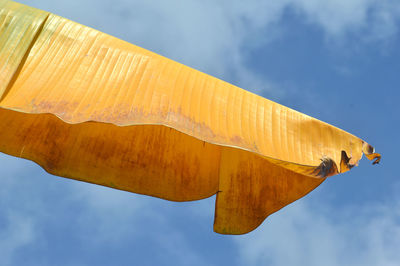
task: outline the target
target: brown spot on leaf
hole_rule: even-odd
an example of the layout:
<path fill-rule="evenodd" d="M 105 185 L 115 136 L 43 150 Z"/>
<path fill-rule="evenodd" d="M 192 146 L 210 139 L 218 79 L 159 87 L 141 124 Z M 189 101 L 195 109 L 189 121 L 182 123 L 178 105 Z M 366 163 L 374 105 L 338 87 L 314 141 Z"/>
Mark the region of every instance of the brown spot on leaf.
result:
<path fill-rule="evenodd" d="M 242 143 L 243 141 L 243 139 L 239 136 L 236 135 L 232 137 L 231 136 L 230 140 L 232 143 L 238 145 Z"/>

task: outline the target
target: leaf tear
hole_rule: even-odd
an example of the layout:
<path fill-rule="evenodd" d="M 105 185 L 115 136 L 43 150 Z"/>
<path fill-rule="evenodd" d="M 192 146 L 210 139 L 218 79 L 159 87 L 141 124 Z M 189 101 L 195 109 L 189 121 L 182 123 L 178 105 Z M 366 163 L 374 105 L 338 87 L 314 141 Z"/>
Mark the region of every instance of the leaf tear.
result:
<path fill-rule="evenodd" d="M 330 158 L 325 156 L 321 158 L 321 162 L 319 166 L 314 169 L 313 174 L 322 178 L 332 176 L 338 173 L 338 171 L 336 163 Z"/>

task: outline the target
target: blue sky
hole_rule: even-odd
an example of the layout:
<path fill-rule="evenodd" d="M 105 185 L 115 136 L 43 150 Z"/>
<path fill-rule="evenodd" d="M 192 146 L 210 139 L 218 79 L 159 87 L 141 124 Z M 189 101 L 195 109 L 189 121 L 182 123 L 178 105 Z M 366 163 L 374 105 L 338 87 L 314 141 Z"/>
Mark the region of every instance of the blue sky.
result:
<path fill-rule="evenodd" d="M 49 175 L 35 163 L 0 154 L 0 265 L 229 265 L 400 265 L 400 184 L 396 158 L 399 146 L 400 52 L 400 2 L 392 0 L 325 0 L 237 1 L 151 0 L 147 1 L 125 0 L 58 0 L 33 0 L 20 2 L 61 15 L 151 50 L 329 123 L 339 127 L 371 143 L 383 155 L 382 164 L 373 167 L 365 157 L 353 171 L 330 178 L 306 197 L 270 216 L 258 229 L 244 236 L 226 236 L 217 234 L 212 231 L 215 198 L 185 203 L 177 203 L 115 190 Z"/>

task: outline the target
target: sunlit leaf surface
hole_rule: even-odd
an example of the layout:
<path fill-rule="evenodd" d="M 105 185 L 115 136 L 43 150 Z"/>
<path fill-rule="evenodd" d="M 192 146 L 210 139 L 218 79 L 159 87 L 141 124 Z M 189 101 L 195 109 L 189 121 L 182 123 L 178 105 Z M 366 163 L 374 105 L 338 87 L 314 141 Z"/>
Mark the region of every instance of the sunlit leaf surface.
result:
<path fill-rule="evenodd" d="M 51 174 L 174 201 L 198 200 L 217 194 L 214 230 L 219 233 L 232 234 L 243 234 L 255 229 L 267 216 L 307 194 L 330 176 L 347 171 L 357 164 L 364 152 L 369 159 L 379 161 L 380 157 L 369 144 L 347 132 L 151 52 L 108 35 L 58 16 L 10 1 L 0 1 L 0 151 L 35 161 Z"/>

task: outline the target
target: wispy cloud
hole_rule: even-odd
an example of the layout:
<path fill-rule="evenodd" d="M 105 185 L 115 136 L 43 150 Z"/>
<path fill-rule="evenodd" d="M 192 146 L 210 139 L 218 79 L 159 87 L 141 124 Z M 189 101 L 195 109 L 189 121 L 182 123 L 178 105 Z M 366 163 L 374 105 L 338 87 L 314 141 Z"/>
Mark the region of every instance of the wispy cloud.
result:
<path fill-rule="evenodd" d="M 43 251 L 55 245 L 59 239 L 63 239 L 65 248 L 74 249 L 94 250 L 97 254 L 111 248 L 132 250 L 132 256 L 143 258 L 135 252 L 143 252 L 147 249 L 156 251 L 149 260 L 149 265 L 155 261 L 167 261 L 173 257 L 175 265 L 211 265 L 214 261 L 205 255 L 199 248 L 206 243 L 199 244 L 193 241 L 197 232 L 211 232 L 214 198 L 198 202 L 182 203 L 175 203 L 78 182 L 66 180 L 46 174 L 36 165 L 30 162 L 7 156 L 1 156 L 2 161 L 7 162 L 9 174 L 3 176 L 0 194 L 0 247 L 2 254 L 0 261 L 1 265 L 19 265 L 19 255 L 34 251 L 44 266 L 64 260 L 61 265 L 85 265 L 89 260 L 85 257 L 75 257 L 63 258 L 68 254 L 43 257 Z M 248 235 L 224 238 L 229 241 L 233 240 L 236 245 L 229 251 L 239 254 L 239 264 L 252 265 L 348 265 L 397 265 L 400 260 L 398 249 L 400 245 L 400 199 L 397 195 L 389 196 L 386 201 L 378 201 L 338 208 L 325 203 L 314 196 L 296 202 L 270 217 L 263 225 Z M 209 243 L 214 245 L 221 237 L 213 234 Z M 26 265 L 35 265 L 30 259 Z M 228 261 L 235 261 L 236 257 L 231 257 Z M 76 242 L 78 247 L 71 246 Z"/>
<path fill-rule="evenodd" d="M 0 182 L 1 180 L 0 191 L 0 247 L 1 253 L 0 260 L 0 264 L 5 266 L 12 265 L 14 259 L 23 248 L 33 243 L 36 236 L 35 228 L 36 226 L 36 221 L 29 214 L 27 215 L 25 207 L 19 208 L 19 202 L 18 198 L 22 198 L 26 199 L 24 194 L 16 193 L 16 189 L 21 188 L 26 189 L 25 184 L 19 184 L 18 180 L 22 173 L 26 174 L 26 172 L 22 170 L 22 165 L 34 165 L 25 161 L 10 157 L 0 153 L 1 171 Z M 27 201 L 27 205 L 33 205 L 34 203 Z M 31 169 L 25 169 L 29 171 Z"/>
<path fill-rule="evenodd" d="M 120 0 L 116 1 L 97 1 L 93 0 L 77 1 L 22 0 L 21 2 L 47 10 L 111 34 L 220 78 L 244 88 L 276 97 L 284 97 L 284 91 L 270 81 L 267 74 L 259 76 L 248 70 L 247 52 L 255 47 L 267 46 L 267 44 L 286 33 L 282 29 L 288 9 L 295 12 L 298 21 L 320 28 L 327 41 L 325 45 L 340 44 L 350 41 L 354 48 L 369 42 L 386 44 L 399 31 L 400 5 L 396 0 L 385 1 L 375 0 L 330 0 L 321 2 L 317 0 L 293 0 L 271 1 L 253 0 L 244 2 L 239 0 L 227 1 L 164 0 L 141 1 Z"/>
<path fill-rule="evenodd" d="M 212 222 L 214 211 L 214 198 L 202 201 L 183 203 L 170 202 L 94 185 L 51 176 L 43 171 L 39 166 L 29 161 L 0 154 L 0 159 L 3 163 L 0 190 L 0 265 L 43 265 L 77 265 L 98 264 L 103 252 L 110 250 L 132 254 L 119 259 L 108 258 L 114 261 L 124 263 L 118 265 L 129 265 L 127 258 L 136 258 L 143 262 L 141 265 L 153 265 L 164 261 L 169 263 L 170 258 L 174 257 L 174 265 L 212 265 L 211 261 L 196 250 L 196 243 L 192 243 L 184 231 L 191 227 L 196 232 L 201 228 L 210 233 L 212 232 Z M 67 249 L 71 252 L 79 252 L 82 256 L 70 256 L 58 249 Z M 91 251 L 98 254 L 92 258 Z M 143 258 L 150 255 L 146 263 Z M 102 261 L 103 265 L 107 265 L 107 261 Z M 31 258 L 27 254 L 35 254 Z M 54 250 L 50 254 L 47 250 Z"/>
<path fill-rule="evenodd" d="M 11 265 L 12 262 L 16 253 L 22 249 L 27 245 L 32 244 L 35 237 L 34 226 L 35 228 L 34 222 L 30 219 L 24 216 L 22 212 L 7 210 L 3 210 L 0 214 L 0 223 L 1 227 L 0 234 L 0 247 L 1 253 L 0 260 L 0 264 L 6 266 Z"/>
<path fill-rule="evenodd" d="M 316 0 L 302 0 L 298 1 L 290 1 L 292 6 L 308 23 L 313 24 L 321 28 L 327 37 L 328 43 L 337 42 L 345 42 L 349 39 L 359 45 L 371 43 L 386 45 L 389 40 L 396 36 L 399 30 L 400 12 L 400 4 L 398 1 L 360 0 L 351 1 L 341 0 L 330 0 L 321 2 Z"/>
<path fill-rule="evenodd" d="M 275 266 L 286 265 L 368 265 L 380 265 L 384 266 L 397 265 L 400 261 L 400 255 L 398 251 L 400 247 L 400 199 L 397 195 L 392 201 L 368 203 L 361 205 L 349 206 L 343 209 L 323 204 L 309 205 L 306 200 L 299 201 L 283 210 L 279 215 L 274 215 L 269 218 L 267 225 L 252 233 L 236 240 L 244 265 L 271 265 Z"/>
<path fill-rule="evenodd" d="M 248 1 L 227 1 L 162 0 L 142 1 L 126 0 L 104 1 L 87 0 L 75 1 L 25 0 L 21 2 L 47 10 L 116 36 L 218 77 L 259 93 L 273 93 L 283 97 L 283 91 L 265 75 L 256 74 L 248 68 L 247 52 L 255 47 L 266 46 L 286 33 L 280 31 L 288 10 L 296 14 L 296 19 L 319 28 L 327 40 L 325 45 L 335 42 L 359 41 L 363 42 L 384 43 L 395 37 L 399 30 L 400 5 L 397 1 L 361 0 L 350 1 L 336 0 L 320 1 L 316 0 Z M 183 231 L 188 230 L 192 236 L 201 228 L 200 232 L 210 232 L 214 210 L 212 198 L 198 203 L 171 203 L 73 181 L 65 182 L 46 174 L 35 165 L 19 159 L 0 155 L 2 176 L 0 190 L 0 265 L 15 265 L 22 248 L 38 245 L 52 245 L 55 237 L 65 236 L 65 244 L 69 249 L 92 248 L 100 254 L 111 246 L 142 251 L 137 243 L 161 252 L 150 255 L 163 260 L 183 254 L 179 265 L 210 264 L 210 260 L 203 255 Z M 400 245 L 400 198 L 395 198 L 390 202 L 379 202 L 340 209 L 330 206 L 314 206 L 302 200 L 282 210 L 279 214 L 271 216 L 267 223 L 251 234 L 234 238 L 237 248 L 233 250 L 240 254 L 243 263 L 250 265 L 270 264 L 281 265 L 397 265 L 400 259 L 397 252 Z M 64 265 L 85 265 L 84 258 L 65 258 Z M 42 264 L 54 265 L 49 254 Z M 183 205 L 188 206 L 186 210 L 174 208 Z"/>

